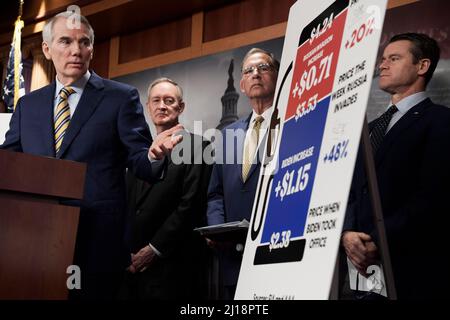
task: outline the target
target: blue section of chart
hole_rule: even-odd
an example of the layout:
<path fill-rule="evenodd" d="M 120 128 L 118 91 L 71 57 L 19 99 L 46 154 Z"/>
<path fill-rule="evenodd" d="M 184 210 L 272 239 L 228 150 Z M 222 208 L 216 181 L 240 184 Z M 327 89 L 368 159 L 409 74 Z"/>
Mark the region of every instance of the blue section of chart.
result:
<path fill-rule="evenodd" d="M 292 118 L 284 124 L 282 140 L 280 146 L 280 164 L 278 172 L 274 176 L 272 188 L 267 211 L 267 215 L 264 223 L 263 232 L 261 243 L 265 243 L 270 242 L 271 235 L 275 232 L 291 231 L 291 238 L 296 237 L 303 236 L 310 199 L 314 183 L 318 160 L 320 155 L 320 150 L 330 99 L 328 96 L 327 98 L 318 103 L 314 111 L 300 118 L 297 122 Z M 310 163 L 311 166 L 308 172 L 308 181 L 304 190 L 284 197 L 282 201 L 279 192 L 277 197 L 276 187 L 282 185 L 287 173 L 293 171 L 296 175 L 299 169 Z M 304 150 L 308 149 L 313 146 L 314 148 L 313 155 L 287 167 L 282 169 L 281 165 L 284 160 Z M 297 180 L 297 176 L 293 180 L 293 186 Z"/>

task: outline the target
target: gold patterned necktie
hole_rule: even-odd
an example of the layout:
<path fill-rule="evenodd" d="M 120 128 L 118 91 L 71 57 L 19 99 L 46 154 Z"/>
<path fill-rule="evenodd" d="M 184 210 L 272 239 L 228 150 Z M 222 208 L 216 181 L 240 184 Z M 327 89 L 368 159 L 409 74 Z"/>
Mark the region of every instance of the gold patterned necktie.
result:
<path fill-rule="evenodd" d="M 242 176 L 244 183 L 248 176 L 258 145 L 259 141 L 259 137 L 261 125 L 264 120 L 263 116 L 257 116 L 254 120 L 253 128 L 251 130 L 250 134 L 246 140 L 245 143 L 243 160 L 242 171 Z"/>
<path fill-rule="evenodd" d="M 63 87 L 59 93 L 58 101 L 57 106 L 55 111 L 54 124 L 55 151 L 57 155 L 61 147 L 64 136 L 69 125 L 70 119 L 70 110 L 68 102 L 68 98 L 71 94 L 75 92 L 71 87 Z"/>

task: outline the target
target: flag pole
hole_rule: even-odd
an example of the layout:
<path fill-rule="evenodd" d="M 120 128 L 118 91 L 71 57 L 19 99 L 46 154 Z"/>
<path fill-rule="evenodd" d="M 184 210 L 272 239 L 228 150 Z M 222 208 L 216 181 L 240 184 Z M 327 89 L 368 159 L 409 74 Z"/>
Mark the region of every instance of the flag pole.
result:
<path fill-rule="evenodd" d="M 15 110 L 17 102 L 19 98 L 20 82 L 21 72 L 20 74 L 21 52 L 21 31 L 24 26 L 24 22 L 21 18 L 23 12 L 23 8 L 24 0 L 20 0 L 19 10 L 19 14 L 15 23 L 14 33 L 13 37 L 14 51 L 14 110 Z"/>

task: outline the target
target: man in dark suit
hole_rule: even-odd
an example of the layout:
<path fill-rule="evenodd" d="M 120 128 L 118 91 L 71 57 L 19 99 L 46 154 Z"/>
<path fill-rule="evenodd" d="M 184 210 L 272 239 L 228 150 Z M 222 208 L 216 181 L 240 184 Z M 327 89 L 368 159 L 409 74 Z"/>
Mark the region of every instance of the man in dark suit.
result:
<path fill-rule="evenodd" d="M 21 98 L 12 117 L 5 141 L 1 148 L 21 152 L 87 163 L 87 169 L 83 200 L 64 203 L 81 207 L 74 262 L 81 270 L 81 290 L 71 290 L 71 297 L 90 298 L 113 298 L 124 270 L 129 264 L 129 256 L 124 241 L 126 208 L 125 168 L 129 167 L 136 175 L 146 180 L 153 180 L 162 176 L 164 157 L 181 138 L 171 138 L 172 133 L 181 128 L 175 128 L 158 136 L 153 143 L 142 110 L 137 90 L 129 86 L 101 78 L 87 69 L 93 53 L 94 32 L 86 18 L 71 12 L 63 12 L 49 20 L 44 27 L 42 48 L 46 58 L 52 60 L 56 70 L 56 81 Z"/>
<path fill-rule="evenodd" d="M 391 95 L 391 102 L 387 112 L 370 124 L 370 132 L 381 202 L 398 298 L 405 299 L 448 297 L 448 289 L 450 285 L 448 250 L 447 227 L 450 220 L 447 200 L 450 194 L 449 182 L 450 176 L 450 109 L 434 104 L 427 96 L 425 89 L 432 76 L 439 60 L 440 50 L 435 40 L 423 34 L 408 33 L 394 36 L 385 49 L 379 68 L 380 72 L 379 87 Z M 367 183 L 360 152 L 354 175 L 342 240 L 347 256 L 360 273 L 366 275 L 367 267 L 373 264 L 379 256 L 378 240 L 367 189 Z M 364 293 L 364 297 L 372 296 Z"/>
<path fill-rule="evenodd" d="M 137 178 L 129 172 L 127 178 L 129 199 L 128 200 L 129 213 L 132 220 L 132 260 L 124 285 L 124 297 L 130 299 L 197 299 L 206 298 L 206 285 L 207 267 L 205 242 L 198 233 L 193 231 L 194 227 L 204 226 L 206 222 L 206 194 L 212 166 L 206 164 L 203 160 L 203 151 L 208 144 L 201 137 L 185 132 L 183 141 L 173 151 L 168 163 L 164 180 L 151 184 Z M 159 78 L 150 84 L 148 91 L 147 109 L 158 134 L 176 126 L 179 122 L 178 118 L 185 108 L 182 96 L 182 89 L 176 82 L 167 78 Z"/>
<path fill-rule="evenodd" d="M 279 65 L 273 54 L 261 49 L 253 48 L 244 57 L 242 65 L 242 76 L 240 82 L 240 89 L 249 99 L 253 111 L 248 117 L 237 121 L 222 130 L 223 142 L 223 149 L 218 151 L 210 182 L 208 192 L 208 204 L 207 215 L 209 226 L 228 222 L 246 220 L 250 221 L 255 194 L 259 177 L 260 165 L 260 159 L 258 150 L 269 126 L 271 116 L 273 109 L 273 102 Z M 242 250 L 236 251 L 236 245 L 241 246 L 246 239 L 236 239 L 236 242 L 220 243 L 209 241 L 210 245 L 220 250 L 220 275 L 222 279 L 222 298 L 233 299 L 236 286 L 242 258 Z M 230 138 L 234 140 L 230 143 L 226 141 Z"/>

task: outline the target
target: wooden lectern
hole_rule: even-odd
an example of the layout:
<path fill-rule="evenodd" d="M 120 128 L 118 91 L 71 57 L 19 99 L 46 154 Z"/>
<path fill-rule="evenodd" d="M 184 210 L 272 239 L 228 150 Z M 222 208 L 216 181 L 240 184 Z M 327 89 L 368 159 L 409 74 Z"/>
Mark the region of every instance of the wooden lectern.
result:
<path fill-rule="evenodd" d="M 26 154 L 0 150 L 0 299 L 67 299 L 68 293 L 66 282 L 70 275 L 66 273 L 67 267 L 72 264 L 79 216 L 79 207 L 60 205 L 60 200 L 67 199 L 82 199 L 83 194 L 86 165 L 82 163 Z"/>

